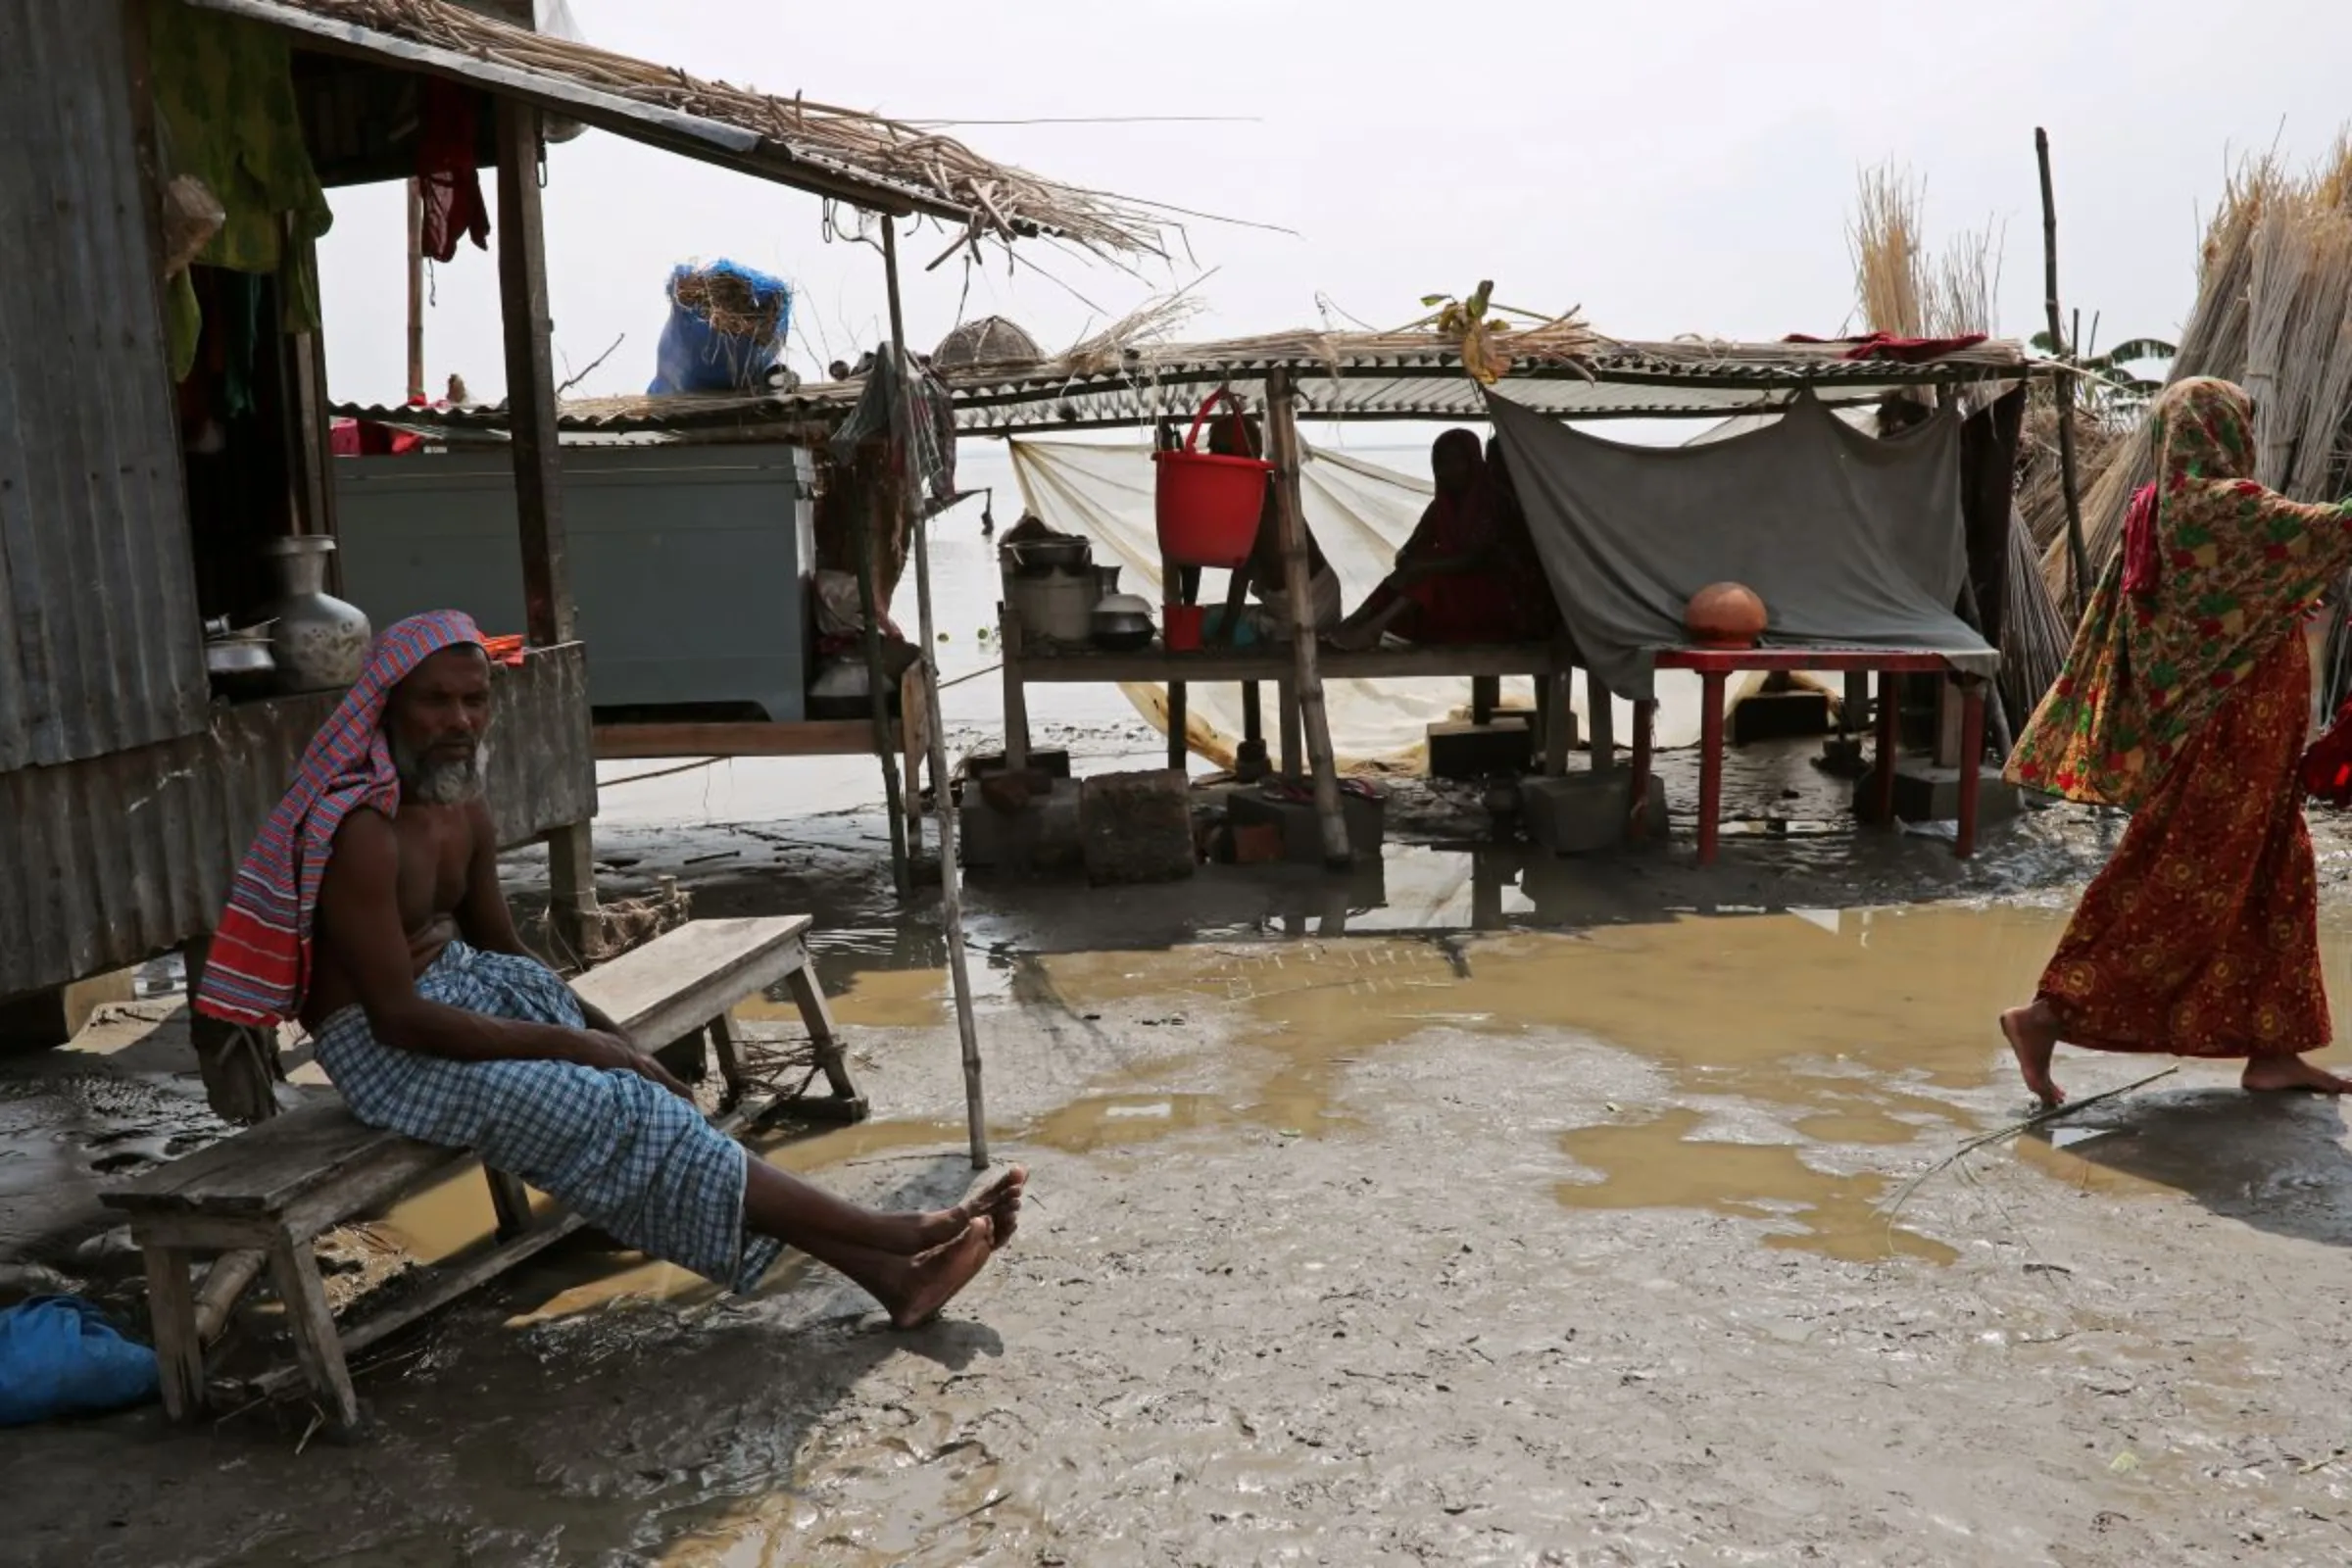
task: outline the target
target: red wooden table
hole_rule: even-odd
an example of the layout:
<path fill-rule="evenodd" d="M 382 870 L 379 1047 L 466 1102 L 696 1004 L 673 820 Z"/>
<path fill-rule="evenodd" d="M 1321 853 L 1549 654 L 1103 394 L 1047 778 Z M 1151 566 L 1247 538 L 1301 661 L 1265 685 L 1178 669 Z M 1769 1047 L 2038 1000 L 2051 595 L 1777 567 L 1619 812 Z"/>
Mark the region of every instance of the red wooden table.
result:
<path fill-rule="evenodd" d="M 1699 864 L 1709 864 L 1717 858 L 1722 786 L 1726 683 L 1732 674 L 1754 672 L 1879 672 L 1883 674 L 1950 674 L 1962 684 L 1963 699 L 1956 858 L 1971 858 L 1975 844 L 1981 765 L 1984 740 L 1984 681 L 1957 673 L 1943 655 L 1923 651 L 1878 649 L 1756 648 L 1737 650 L 1677 649 L 1656 654 L 1655 668 L 1692 671 L 1701 677 L 1702 755 L 1697 841 Z M 1872 798 L 1874 819 L 1883 823 L 1892 818 L 1897 744 L 1897 706 L 1884 690 L 1878 701 L 1877 752 Z M 1633 766 L 1633 820 L 1638 824 L 1651 767 L 1655 702 L 1637 704 Z"/>

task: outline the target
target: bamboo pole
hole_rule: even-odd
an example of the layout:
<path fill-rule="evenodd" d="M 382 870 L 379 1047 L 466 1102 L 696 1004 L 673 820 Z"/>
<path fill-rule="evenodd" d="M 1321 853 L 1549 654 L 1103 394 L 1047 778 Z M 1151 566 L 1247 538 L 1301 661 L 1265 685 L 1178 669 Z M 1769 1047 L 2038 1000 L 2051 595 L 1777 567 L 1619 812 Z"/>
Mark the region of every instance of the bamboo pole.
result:
<path fill-rule="evenodd" d="M 1314 625 L 1301 497 L 1300 451 L 1297 428 L 1295 384 L 1288 369 L 1275 368 L 1267 375 L 1266 447 L 1273 465 L 1286 589 L 1292 617 L 1297 696 L 1311 773 L 1327 870 L 1342 871 L 1351 868 L 1352 855 L 1340 798 L 1334 751 L 1317 662 L 1319 632 Z"/>
<path fill-rule="evenodd" d="M 967 1102 L 967 1119 L 971 1163 L 976 1170 L 989 1165 L 983 1077 L 961 917 L 954 808 L 950 789 L 936 665 L 930 655 L 936 647 L 926 524 L 908 465 L 902 467 L 899 484 L 913 545 L 922 652 L 921 668 L 940 852 L 944 934 L 955 1000 Z M 914 364 L 906 347 L 894 219 L 885 214 L 881 221 L 892 351 L 900 371 L 901 396 L 892 423 L 903 432 L 910 453 L 916 411 L 912 402 Z"/>
<path fill-rule="evenodd" d="M 890 837 L 894 889 L 904 898 L 913 885 L 897 766 L 893 752 L 888 708 L 888 681 L 884 660 L 876 570 L 872 497 L 860 495 L 853 519 L 854 535 L 869 696 L 869 712 L 875 754 L 881 764 Z"/>
<path fill-rule="evenodd" d="M 428 402 L 425 390 L 424 318 L 424 273 L 422 250 L 422 199 L 418 181 L 412 177 L 407 184 L 407 400 L 414 406 Z"/>
<path fill-rule="evenodd" d="M 2076 390 L 2071 366 L 2073 349 L 2065 329 L 2059 295 L 2056 219 L 2048 134 L 2037 126 L 2035 140 L 2042 210 L 2045 262 L 2045 304 L 2053 356 L 2063 364 L 2054 387 L 2063 496 L 2066 514 L 2075 621 L 2079 624 L 2085 612 L 2089 583 L 2079 486 L 2073 413 Z"/>

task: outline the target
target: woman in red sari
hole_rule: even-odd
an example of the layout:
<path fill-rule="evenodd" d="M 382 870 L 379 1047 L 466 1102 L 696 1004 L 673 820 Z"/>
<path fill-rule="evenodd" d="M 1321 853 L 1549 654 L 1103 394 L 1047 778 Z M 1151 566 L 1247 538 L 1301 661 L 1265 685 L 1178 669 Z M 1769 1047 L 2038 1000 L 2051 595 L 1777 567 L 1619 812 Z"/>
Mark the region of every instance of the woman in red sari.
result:
<path fill-rule="evenodd" d="M 1332 635 L 1331 642 L 1342 648 L 1370 648 L 1387 632 L 1415 644 L 1502 643 L 1544 635 L 1544 610 L 1551 606 L 1550 591 L 1539 568 L 1531 574 L 1511 543 L 1507 498 L 1496 484 L 1477 434 L 1459 427 L 1439 436 L 1431 455 L 1436 496 L 1397 557 L 1396 568 Z"/>
<path fill-rule="evenodd" d="M 2303 1059 L 2332 1040 L 2318 945 L 2316 875 L 2297 773 L 2310 723 L 2311 669 L 2301 622 L 2310 606 L 2352 563 L 2352 507 L 2294 504 L 2253 482 L 2252 404 L 2236 385 L 2197 378 L 2168 388 L 2150 413 L 2160 478 L 2133 498 L 2123 554 L 2103 575 L 2059 679 L 2022 736 L 2008 770 L 2011 780 L 2076 801 L 2129 808 L 2134 814 L 2111 861 L 2088 888 L 2031 1002 L 1999 1020 L 2029 1088 L 2048 1106 L 2065 1099 L 2050 1073 L 2054 1046 L 2245 1060 L 2244 1088 L 2346 1093 L 2352 1084 Z"/>

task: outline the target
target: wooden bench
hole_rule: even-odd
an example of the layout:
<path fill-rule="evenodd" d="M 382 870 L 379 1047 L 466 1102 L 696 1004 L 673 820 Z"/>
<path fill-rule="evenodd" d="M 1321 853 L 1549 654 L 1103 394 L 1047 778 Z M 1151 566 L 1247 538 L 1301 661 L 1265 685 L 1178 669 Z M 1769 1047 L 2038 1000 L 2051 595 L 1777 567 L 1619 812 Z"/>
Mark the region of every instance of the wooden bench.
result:
<path fill-rule="evenodd" d="M 556 1210 L 535 1217 L 523 1183 L 504 1173 L 484 1171 L 497 1220 L 496 1242 L 484 1253 L 447 1268 L 371 1315 L 339 1327 L 329 1308 L 312 1244 L 321 1233 L 417 1190 L 480 1166 L 471 1154 L 365 1126 L 337 1102 L 312 1104 L 261 1123 L 102 1195 L 103 1203 L 129 1214 L 132 1238 L 143 1253 L 164 1404 L 173 1420 L 191 1420 L 206 1404 L 207 1383 L 191 1266 L 199 1252 L 220 1252 L 213 1273 L 234 1294 L 265 1260 L 284 1307 L 299 1362 L 257 1381 L 254 1392 L 267 1395 L 307 1380 L 330 1424 L 348 1432 L 360 1419 L 346 1357 L 522 1261 L 581 1226 L 579 1217 Z M 694 920 L 574 980 L 575 990 L 642 1043 L 672 1060 L 709 1050 L 726 1086 L 718 1122 L 731 1131 L 757 1125 L 789 1108 L 839 1121 L 862 1120 L 867 1107 L 852 1082 L 805 945 L 808 916 Z M 797 1102 L 781 1094 L 754 1106 L 730 1019 L 732 1007 L 781 981 L 788 987 L 810 1038 L 811 1069 L 827 1078 L 830 1097 Z M 208 1308 L 226 1309 L 208 1282 Z"/>

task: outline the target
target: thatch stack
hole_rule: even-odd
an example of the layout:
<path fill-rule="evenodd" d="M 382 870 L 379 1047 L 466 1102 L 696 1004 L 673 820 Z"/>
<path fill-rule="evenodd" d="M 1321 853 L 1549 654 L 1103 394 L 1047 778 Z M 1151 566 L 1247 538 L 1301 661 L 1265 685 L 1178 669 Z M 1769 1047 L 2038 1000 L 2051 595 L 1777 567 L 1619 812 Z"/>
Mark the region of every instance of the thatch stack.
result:
<path fill-rule="evenodd" d="M 1989 232 L 1964 232 L 1956 236 L 1940 258 L 1930 259 L 1920 244 L 1922 194 L 1918 184 L 1887 168 L 1866 172 L 1861 179 L 1856 221 L 1848 235 L 1855 262 L 1858 302 L 1868 330 L 1907 335 L 1954 336 L 1990 332 L 1996 313 L 1993 287 L 1999 270 Z M 2069 644 L 2069 631 L 2038 571 L 2038 552 L 2022 508 L 2013 507 L 2010 519 L 2007 576 L 2001 625 L 1983 629 L 2003 653 L 1999 685 L 2003 710 L 2020 725 L 2057 675 Z"/>
<path fill-rule="evenodd" d="M 2253 395 L 2257 409 L 2258 480 L 2299 500 L 2335 499 L 2352 485 L 2345 436 L 2352 419 L 2352 141 L 2340 141 L 2328 160 L 2308 175 L 2294 176 L 2270 157 L 2248 163 L 2234 177 L 2202 244 L 2197 300 L 2167 380 L 2212 375 L 2238 382 Z M 2082 505 L 2088 567 L 2095 577 L 2117 551 L 2131 495 L 2153 476 L 2154 455 L 2145 423 L 2113 434 L 2104 452 L 2085 462 Z M 2073 585 L 2063 537 L 2038 526 L 2044 579 L 2060 598 L 2072 597 Z"/>

